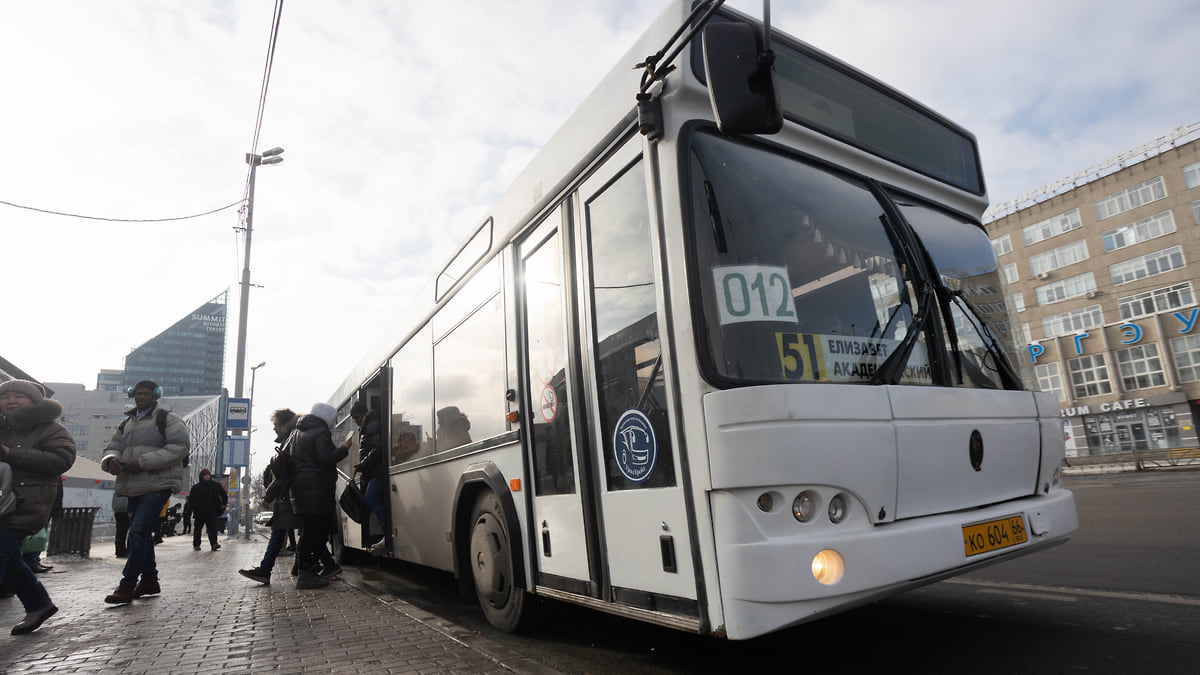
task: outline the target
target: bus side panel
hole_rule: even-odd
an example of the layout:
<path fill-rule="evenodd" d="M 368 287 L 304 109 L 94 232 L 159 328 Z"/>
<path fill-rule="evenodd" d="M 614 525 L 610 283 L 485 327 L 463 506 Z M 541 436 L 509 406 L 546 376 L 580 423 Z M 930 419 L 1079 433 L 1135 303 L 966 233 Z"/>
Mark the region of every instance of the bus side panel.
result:
<path fill-rule="evenodd" d="M 460 476 L 472 465 L 484 461 L 493 462 L 503 473 L 506 481 L 516 478 L 524 479 L 520 444 L 508 445 L 462 456 L 447 461 L 393 474 L 390 481 L 395 490 L 392 494 L 394 535 L 393 540 L 393 556 L 399 559 L 448 571 L 454 571 L 453 550 L 449 535 L 455 510 L 453 486 L 458 484 Z M 518 508 L 517 516 L 521 521 L 522 533 L 510 533 L 511 538 L 524 543 L 526 526 L 524 509 Z M 523 497 L 513 494 L 514 500 L 518 505 L 523 504 Z M 521 480 L 522 490 L 526 481 Z"/>

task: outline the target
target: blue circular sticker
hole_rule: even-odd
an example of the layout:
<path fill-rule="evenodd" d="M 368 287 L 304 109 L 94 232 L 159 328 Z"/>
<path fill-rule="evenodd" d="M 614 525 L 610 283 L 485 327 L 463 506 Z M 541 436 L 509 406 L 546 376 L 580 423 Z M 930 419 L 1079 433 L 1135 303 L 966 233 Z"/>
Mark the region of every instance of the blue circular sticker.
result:
<path fill-rule="evenodd" d="M 631 482 L 638 483 L 646 481 L 653 472 L 657 457 L 657 441 L 650 421 L 644 413 L 635 408 L 624 412 L 619 419 L 613 433 L 613 449 L 618 468 L 624 477 Z"/>

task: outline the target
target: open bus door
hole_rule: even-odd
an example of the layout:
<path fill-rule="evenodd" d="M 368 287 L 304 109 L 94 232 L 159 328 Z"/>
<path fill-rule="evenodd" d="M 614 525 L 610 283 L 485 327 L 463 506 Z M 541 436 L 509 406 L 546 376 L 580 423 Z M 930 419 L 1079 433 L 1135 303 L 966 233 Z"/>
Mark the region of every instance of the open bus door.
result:
<path fill-rule="evenodd" d="M 618 613 L 678 614 L 681 627 L 695 628 L 699 615 L 689 522 L 679 464 L 672 439 L 658 310 L 661 295 L 640 139 L 633 139 L 583 185 L 570 219 L 581 221 L 584 228 L 571 228 L 558 208 L 517 247 L 522 281 L 526 401 L 533 504 L 532 533 L 538 593 L 568 592 L 576 602 L 584 595 Z"/>
<path fill-rule="evenodd" d="M 353 439 L 348 456 L 338 464 L 338 470 L 336 494 L 340 496 L 350 480 L 354 481 L 365 494 L 366 482 L 354 468 L 363 458 L 359 428 L 350 415 L 350 411 L 355 401 L 363 401 L 379 420 L 379 440 L 383 454 L 384 476 L 388 474 L 390 455 L 386 450 L 389 433 L 388 424 L 390 416 L 385 409 L 384 402 L 388 400 L 387 389 L 390 378 L 390 367 L 384 366 L 358 391 L 357 396 L 345 402 L 339 410 L 338 425 L 333 431 L 334 444 L 339 444 L 349 437 Z M 367 549 L 379 542 L 376 550 L 383 554 L 390 551 L 390 529 L 388 523 L 382 523 L 372 514 L 363 525 L 349 518 L 339 507 L 338 513 L 340 541 L 336 541 L 338 557 L 344 557 L 346 547 L 353 549 Z M 391 495 L 394 490 L 390 485 L 390 479 L 385 478 L 385 488 L 382 492 L 387 514 L 390 521 L 393 505 Z"/>

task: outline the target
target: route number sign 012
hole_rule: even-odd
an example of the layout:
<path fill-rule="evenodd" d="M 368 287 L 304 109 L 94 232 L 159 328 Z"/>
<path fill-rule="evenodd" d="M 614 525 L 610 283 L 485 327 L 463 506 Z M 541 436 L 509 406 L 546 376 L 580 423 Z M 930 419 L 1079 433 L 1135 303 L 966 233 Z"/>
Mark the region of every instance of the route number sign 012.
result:
<path fill-rule="evenodd" d="M 751 265 L 717 266 L 713 271 L 720 325 L 756 321 L 798 323 L 787 268 L 779 266 Z"/>

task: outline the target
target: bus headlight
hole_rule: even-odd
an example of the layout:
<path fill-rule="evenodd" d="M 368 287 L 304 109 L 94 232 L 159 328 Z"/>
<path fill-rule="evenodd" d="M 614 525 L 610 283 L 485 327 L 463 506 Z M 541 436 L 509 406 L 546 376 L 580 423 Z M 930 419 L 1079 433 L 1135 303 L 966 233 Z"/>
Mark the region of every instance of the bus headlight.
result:
<path fill-rule="evenodd" d="M 810 522 L 816 514 L 817 508 L 817 501 L 815 495 L 809 491 L 804 491 L 795 498 L 792 505 L 793 516 L 800 522 Z"/>
<path fill-rule="evenodd" d="M 847 514 L 847 507 L 845 495 L 839 494 L 830 499 L 828 510 L 828 514 L 830 521 L 834 524 L 838 524 L 843 521 Z"/>
<path fill-rule="evenodd" d="M 844 562 L 840 554 L 831 549 L 826 549 L 817 553 L 812 560 L 811 569 L 815 580 L 824 585 L 832 585 L 838 583 L 844 575 Z"/>

